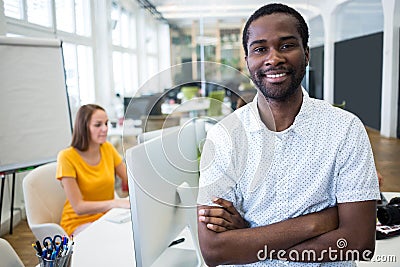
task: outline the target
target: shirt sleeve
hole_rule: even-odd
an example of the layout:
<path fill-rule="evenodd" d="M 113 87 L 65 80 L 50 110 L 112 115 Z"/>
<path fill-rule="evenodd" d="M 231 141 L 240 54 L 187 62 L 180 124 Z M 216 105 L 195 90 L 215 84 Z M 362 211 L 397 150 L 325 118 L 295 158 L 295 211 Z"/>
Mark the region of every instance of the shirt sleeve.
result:
<path fill-rule="evenodd" d="M 76 178 L 77 175 L 75 167 L 71 158 L 67 150 L 62 150 L 64 151 L 60 151 L 57 158 L 57 162 L 56 177 L 59 181 L 63 177 L 71 177 Z"/>
<path fill-rule="evenodd" d="M 235 187 L 237 183 L 235 174 L 234 149 L 231 138 L 229 136 L 222 128 L 223 127 L 214 126 L 211 131 L 207 134 L 207 138 L 202 151 L 200 166 L 200 176 L 199 185 L 198 204 L 203 205 L 213 206 L 212 199 L 215 197 L 220 197 L 232 202 L 235 206 L 236 203 L 235 198 Z"/>
<path fill-rule="evenodd" d="M 114 146 L 110 143 L 108 143 L 109 147 L 109 148 L 111 151 L 114 161 L 114 167 L 116 167 L 122 162 L 122 158 L 121 156 Z"/>
<path fill-rule="evenodd" d="M 336 172 L 338 177 L 336 196 L 338 204 L 339 203 L 373 200 L 380 199 L 379 187 L 376 169 L 369 139 L 364 126 L 356 116 L 352 121 L 348 129 L 348 133 L 338 153 L 337 168 Z"/>

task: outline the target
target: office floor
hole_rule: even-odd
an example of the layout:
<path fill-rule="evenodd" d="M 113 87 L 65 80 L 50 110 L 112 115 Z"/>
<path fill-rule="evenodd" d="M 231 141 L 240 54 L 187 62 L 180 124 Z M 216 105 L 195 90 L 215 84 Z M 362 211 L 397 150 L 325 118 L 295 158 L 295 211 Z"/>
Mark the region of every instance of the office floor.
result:
<path fill-rule="evenodd" d="M 378 131 L 370 129 L 367 129 L 371 142 L 374 153 L 377 168 L 384 178 L 384 183 L 382 187 L 382 191 L 400 192 L 400 139 L 388 138 L 381 137 Z M 38 260 L 36 259 L 34 251 L 31 245 L 35 239 L 28 226 L 27 221 L 21 221 L 14 229 L 13 235 L 8 234 L 2 237 L 10 242 L 24 263 L 26 267 L 32 267 L 38 265 Z"/>

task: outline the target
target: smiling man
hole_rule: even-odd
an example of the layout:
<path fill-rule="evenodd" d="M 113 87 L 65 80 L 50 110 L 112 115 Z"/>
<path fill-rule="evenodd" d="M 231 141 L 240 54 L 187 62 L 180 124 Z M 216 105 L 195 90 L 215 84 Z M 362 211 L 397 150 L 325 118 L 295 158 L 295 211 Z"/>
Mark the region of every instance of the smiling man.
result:
<path fill-rule="evenodd" d="M 237 110 L 210 130 L 202 153 L 198 213 L 198 231 L 202 255 L 209 266 L 225 265 L 244 266 L 355 266 L 354 260 L 369 260 L 373 255 L 375 241 L 376 201 L 379 197 L 378 181 L 369 139 L 361 121 L 351 113 L 333 107 L 327 102 L 310 98 L 301 85 L 309 59 L 308 28 L 303 18 L 296 10 L 281 4 L 271 4 L 262 7 L 253 14 L 246 23 L 243 34 L 243 43 L 247 65 L 253 81 L 259 90 L 253 102 Z"/>

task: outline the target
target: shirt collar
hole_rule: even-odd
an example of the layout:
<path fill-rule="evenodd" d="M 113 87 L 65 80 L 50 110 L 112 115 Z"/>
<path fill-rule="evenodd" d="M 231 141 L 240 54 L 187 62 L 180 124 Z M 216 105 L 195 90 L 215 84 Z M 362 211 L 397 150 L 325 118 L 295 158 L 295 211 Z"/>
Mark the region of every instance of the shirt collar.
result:
<path fill-rule="evenodd" d="M 310 127 L 307 125 L 311 118 L 312 105 L 312 101 L 309 96 L 306 90 L 302 86 L 303 98 L 301 107 L 299 112 L 296 116 L 294 121 L 292 125 L 287 129 L 284 132 L 294 131 L 300 135 L 307 136 L 310 132 Z M 246 128 L 250 132 L 254 132 L 262 130 L 266 130 L 266 127 L 261 120 L 257 104 L 258 106 L 257 102 L 258 92 L 253 100 L 250 104 L 250 110 L 249 108 L 250 114 L 249 121 Z"/>

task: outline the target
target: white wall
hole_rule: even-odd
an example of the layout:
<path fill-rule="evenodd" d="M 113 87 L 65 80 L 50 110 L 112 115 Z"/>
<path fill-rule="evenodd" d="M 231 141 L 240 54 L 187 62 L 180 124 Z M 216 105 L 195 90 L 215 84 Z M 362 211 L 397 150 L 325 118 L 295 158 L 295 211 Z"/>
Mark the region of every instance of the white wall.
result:
<path fill-rule="evenodd" d="M 0 15 L 0 35 L 5 35 L 6 33 L 6 21 L 4 16 Z M 0 0 L 0 14 L 4 14 L 4 4 L 3 0 Z"/>
<path fill-rule="evenodd" d="M 339 0 L 335 3 L 333 0 L 330 4 L 321 5 L 321 15 L 314 17 L 309 21 L 310 35 L 310 47 L 315 47 L 324 45 L 324 99 L 333 104 L 334 86 L 334 43 L 345 40 L 384 31 L 384 51 L 371 51 L 371 53 L 383 53 L 383 67 L 382 71 L 383 77 L 382 85 L 381 122 L 381 135 L 388 137 L 396 137 L 397 123 L 397 102 L 399 91 L 399 49 L 400 5 L 399 0 L 344 0 L 341 4 Z"/>

